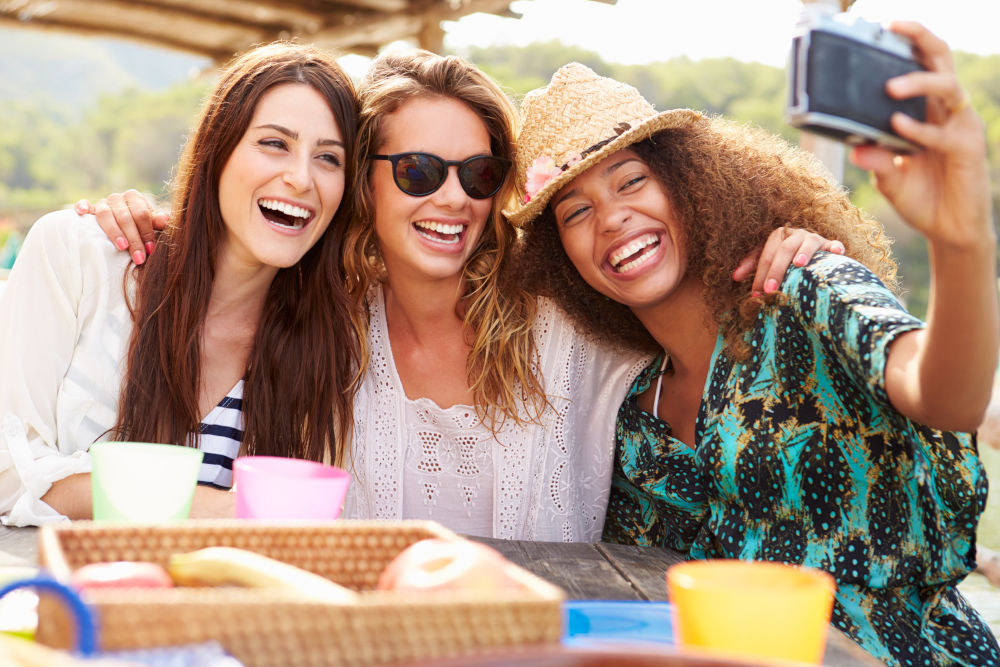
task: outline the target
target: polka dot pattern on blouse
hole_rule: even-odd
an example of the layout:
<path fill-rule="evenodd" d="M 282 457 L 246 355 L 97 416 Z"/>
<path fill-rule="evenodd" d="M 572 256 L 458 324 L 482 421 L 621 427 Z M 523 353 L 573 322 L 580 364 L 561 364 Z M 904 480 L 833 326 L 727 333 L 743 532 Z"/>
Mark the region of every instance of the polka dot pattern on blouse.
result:
<path fill-rule="evenodd" d="M 850 259 L 820 252 L 807 267 L 791 269 L 782 288 L 782 305 L 764 309 L 746 337 L 751 353 L 743 362 L 731 358 L 721 337 L 717 341 L 697 421 L 693 449 L 673 439 L 668 425 L 638 408 L 634 398 L 654 381 L 661 360 L 655 360 L 637 380 L 618 415 L 616 461 L 604 538 L 610 541 L 668 546 L 690 552 L 693 558 L 733 558 L 800 563 L 829 571 L 839 583 L 833 622 L 878 658 L 892 665 L 1000 665 L 1000 649 L 992 632 L 954 587 L 974 567 L 975 531 L 986 500 L 987 484 L 973 434 L 940 432 L 911 421 L 891 407 L 884 385 L 885 360 L 892 339 L 921 326 L 869 270 Z"/>

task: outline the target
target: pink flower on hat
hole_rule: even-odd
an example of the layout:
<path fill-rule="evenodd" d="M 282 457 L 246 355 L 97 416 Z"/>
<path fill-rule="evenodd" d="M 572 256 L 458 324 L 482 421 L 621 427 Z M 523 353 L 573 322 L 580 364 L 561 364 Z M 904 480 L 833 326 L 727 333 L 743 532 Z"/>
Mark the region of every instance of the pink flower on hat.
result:
<path fill-rule="evenodd" d="M 526 170 L 525 197 L 525 203 L 529 202 L 532 198 L 552 180 L 561 174 L 563 170 L 556 166 L 553 158 L 546 155 L 539 155 Z"/>

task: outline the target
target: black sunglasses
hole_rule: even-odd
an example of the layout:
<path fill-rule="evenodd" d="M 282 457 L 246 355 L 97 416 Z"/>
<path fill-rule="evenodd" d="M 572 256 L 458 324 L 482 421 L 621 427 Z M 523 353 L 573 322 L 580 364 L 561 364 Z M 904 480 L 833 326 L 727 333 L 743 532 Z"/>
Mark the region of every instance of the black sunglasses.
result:
<path fill-rule="evenodd" d="M 412 196 L 427 196 L 439 189 L 446 182 L 449 166 L 457 166 L 459 182 L 468 196 L 475 199 L 485 199 L 493 196 L 503 184 L 510 161 L 500 157 L 489 155 L 474 156 L 461 161 L 448 161 L 434 154 L 419 152 L 408 152 L 388 155 L 382 154 L 369 155 L 370 159 L 389 161 L 393 168 L 393 175 L 395 183 L 402 192 Z"/>

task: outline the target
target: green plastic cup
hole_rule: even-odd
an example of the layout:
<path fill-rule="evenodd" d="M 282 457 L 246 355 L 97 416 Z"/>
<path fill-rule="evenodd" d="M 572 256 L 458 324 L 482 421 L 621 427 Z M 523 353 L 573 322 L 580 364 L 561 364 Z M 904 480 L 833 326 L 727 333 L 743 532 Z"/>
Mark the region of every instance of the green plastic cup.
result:
<path fill-rule="evenodd" d="M 172 445 L 129 442 L 100 442 L 91 446 L 93 517 L 95 521 L 126 521 L 149 522 L 187 519 L 204 453 L 197 449 Z"/>

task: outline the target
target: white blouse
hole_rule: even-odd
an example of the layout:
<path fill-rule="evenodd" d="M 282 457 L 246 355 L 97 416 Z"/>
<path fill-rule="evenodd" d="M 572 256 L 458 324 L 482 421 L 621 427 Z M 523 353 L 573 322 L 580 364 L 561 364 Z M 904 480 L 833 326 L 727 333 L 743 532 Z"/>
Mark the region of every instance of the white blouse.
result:
<path fill-rule="evenodd" d="M 45 215 L 32 226 L 4 289 L 0 291 L 0 515 L 7 526 L 35 525 L 67 518 L 41 500 L 53 483 L 71 475 L 90 471 L 89 447 L 115 424 L 125 351 L 132 326 L 122 282 L 130 261 L 127 253 L 116 250 L 90 215 L 82 218 L 69 210 Z M 231 461 L 240 448 L 239 433 L 242 428 L 242 412 L 231 405 L 242 397 L 242 379 L 202 422 L 200 445 L 206 455 L 198 481 L 224 486 L 231 483 Z"/>
<path fill-rule="evenodd" d="M 600 539 L 608 497 L 614 453 L 615 417 L 630 385 L 648 359 L 612 351 L 584 336 L 551 301 L 541 298 L 534 333 L 545 390 L 555 410 L 547 410 L 541 422 L 518 426 L 508 419 L 495 438 L 469 405 L 443 408 L 427 398 L 407 399 L 395 368 L 386 323 L 383 290 L 377 289 L 371 302 L 370 363 L 355 402 L 354 439 L 348 467 L 353 476 L 343 515 L 349 518 L 402 519 L 431 519 L 459 533 L 510 539 L 593 542 Z"/>
<path fill-rule="evenodd" d="M 93 220 L 84 220 L 69 210 L 46 214 L 32 226 L 0 298 L 0 507 L 6 525 L 34 525 L 66 518 L 40 500 L 54 482 L 77 473 L 90 472 L 89 446 L 115 422 L 122 363 L 131 325 L 123 289 L 123 276 L 130 260 L 126 253 L 117 251 Z"/>

